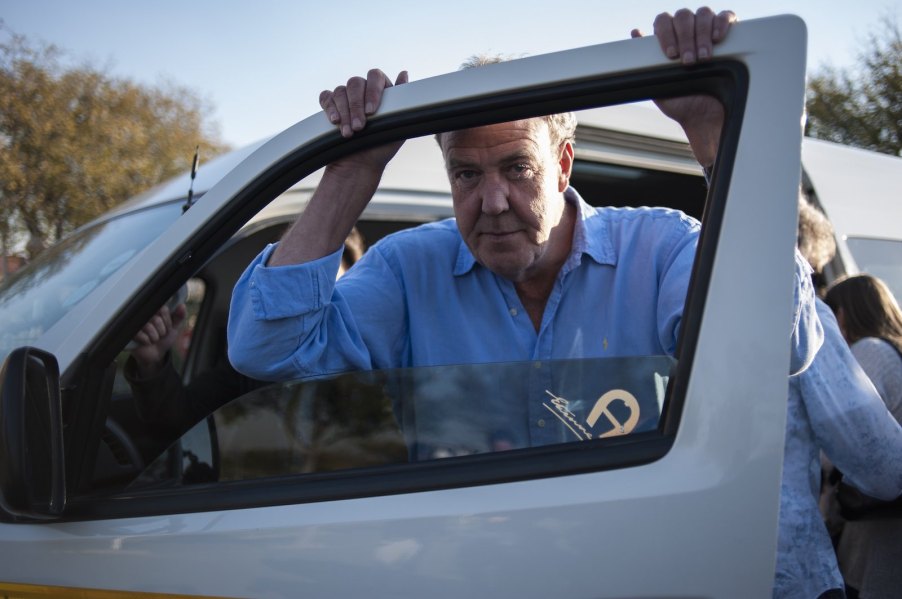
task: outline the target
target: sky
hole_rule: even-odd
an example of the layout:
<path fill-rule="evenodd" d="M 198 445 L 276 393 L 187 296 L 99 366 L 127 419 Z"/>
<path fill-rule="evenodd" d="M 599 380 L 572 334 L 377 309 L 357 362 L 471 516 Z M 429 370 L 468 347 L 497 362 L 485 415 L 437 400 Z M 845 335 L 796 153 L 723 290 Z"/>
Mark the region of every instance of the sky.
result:
<path fill-rule="evenodd" d="M 655 14 L 680 8 L 679 4 L 657 0 L 611 1 L 454 0 L 446 3 L 403 0 L 325 2 L 318 0 L 253 0 L 157 0 L 150 2 L 119 0 L 0 0 L 0 17 L 5 27 L 34 41 L 57 45 L 74 64 L 88 62 L 116 76 L 151 85 L 172 82 L 192 89 L 213 107 L 211 119 L 218 124 L 222 140 L 236 148 L 275 134 L 319 110 L 318 94 L 376 66 L 393 76 L 407 68 L 412 80 L 456 70 L 461 62 L 474 53 L 500 53 L 517 56 L 557 51 L 627 38 L 635 26 L 650 34 Z M 880 33 L 883 21 L 900 19 L 902 0 L 797 0 L 737 0 L 726 6 L 712 5 L 715 10 L 731 8 L 741 20 L 786 13 L 797 14 L 807 22 L 809 35 L 808 72 L 828 66 L 851 67 L 870 33 Z"/>

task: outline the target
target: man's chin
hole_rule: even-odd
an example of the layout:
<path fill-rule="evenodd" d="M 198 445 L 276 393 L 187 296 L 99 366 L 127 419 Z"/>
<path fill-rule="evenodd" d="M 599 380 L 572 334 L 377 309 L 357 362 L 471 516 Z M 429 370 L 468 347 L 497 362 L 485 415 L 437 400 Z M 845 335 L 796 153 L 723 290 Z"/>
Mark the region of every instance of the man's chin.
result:
<path fill-rule="evenodd" d="M 495 274 L 503 278 L 508 279 L 514 282 L 519 282 L 527 278 L 527 265 L 519 261 L 515 261 L 492 259 L 485 261 L 480 261 L 481 264 L 490 270 Z"/>

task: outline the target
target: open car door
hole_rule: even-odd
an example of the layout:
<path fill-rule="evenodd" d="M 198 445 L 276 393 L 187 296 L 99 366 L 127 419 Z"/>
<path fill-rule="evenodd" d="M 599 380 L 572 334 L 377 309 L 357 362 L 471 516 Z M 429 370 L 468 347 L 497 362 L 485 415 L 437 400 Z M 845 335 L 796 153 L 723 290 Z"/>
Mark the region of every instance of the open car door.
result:
<path fill-rule="evenodd" d="M 66 456 L 44 458 L 59 469 L 65 459 L 66 500 L 57 485 L 36 485 L 37 500 L 5 505 L 0 525 L 0 591 L 27 593 L 49 588 L 55 596 L 80 596 L 85 590 L 224 597 L 466 596 L 573 597 L 732 597 L 769 595 L 773 581 L 788 374 L 807 33 L 799 18 L 784 16 L 739 23 L 715 50 L 715 59 L 689 68 L 665 60 L 654 38 L 628 40 L 479 67 L 388 89 L 383 106 L 361 134 L 344 141 L 321 114 L 313 114 L 257 149 L 139 254 L 88 294 L 36 344 L 57 359 L 61 377 Z M 190 430 L 141 474 L 99 487 L 84 466 L 97 453 L 82 446 L 101 442 L 102 405 L 114 386 L 104 375 L 142 323 L 224 247 L 245 223 L 293 184 L 346 153 L 403 138 L 564 111 L 702 93 L 718 97 L 727 113 L 719 156 L 706 198 L 702 227 L 676 355 L 352 373 L 324 380 L 274 384 L 235 400 Z M 478 413 L 481 395 L 516 392 L 538 370 L 562 384 L 547 390 L 538 411 L 551 424 L 573 436 L 539 447 L 519 446 L 496 451 L 474 439 L 465 452 L 448 445 L 448 439 L 463 440 L 480 424 L 457 413 Z M 449 407 L 444 430 L 417 431 L 431 446 L 412 449 L 412 430 L 395 408 L 397 393 Z M 4 393 L 3 402 L 25 402 L 40 375 L 20 376 L 24 391 Z M 1 491 L 32 483 L 29 469 L 17 470 Z M 567 400 L 585 396 L 588 408 L 580 414 Z M 57 489 L 51 510 L 39 495 Z M 648 198 L 649 204 L 667 205 L 668 197 Z"/>

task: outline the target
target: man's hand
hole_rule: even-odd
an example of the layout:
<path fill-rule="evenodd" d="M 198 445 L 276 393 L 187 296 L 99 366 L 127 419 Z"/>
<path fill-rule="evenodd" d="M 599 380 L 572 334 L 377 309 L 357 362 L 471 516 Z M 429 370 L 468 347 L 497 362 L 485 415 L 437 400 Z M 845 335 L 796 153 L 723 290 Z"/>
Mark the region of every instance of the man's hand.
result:
<path fill-rule="evenodd" d="M 325 90 L 320 93 L 319 102 L 330 122 L 338 127 L 343 137 L 348 138 L 365 127 L 367 118 L 375 113 L 381 103 L 384 90 L 395 85 L 400 85 L 408 82 L 408 71 L 401 71 L 394 82 L 380 69 L 370 69 L 366 77 L 353 77 L 348 80 L 346 85 L 340 85 L 331 91 Z M 351 163 L 357 168 L 372 168 L 381 172 L 403 143 L 399 142 L 359 153 L 342 160 L 341 163 Z"/>
<path fill-rule="evenodd" d="M 673 15 L 661 12 L 654 21 L 654 32 L 665 55 L 672 59 L 679 59 L 685 66 L 710 59 L 713 54 L 713 46 L 725 38 L 731 26 L 737 19 L 733 11 L 723 11 L 717 14 L 707 7 L 703 7 L 694 13 L 688 9 L 680 9 Z M 696 158 L 703 167 L 710 167 L 715 159 L 724 117 L 723 106 L 714 98 L 702 94 L 655 101 L 662 112 L 679 123 L 686 133 Z M 630 33 L 633 38 L 643 36 L 637 28 Z"/>
<path fill-rule="evenodd" d="M 375 193 L 386 166 L 403 144 L 403 140 L 348 155 L 328 165 L 309 203 L 298 219 L 282 239 L 269 259 L 267 266 L 280 266 L 305 263 L 326 256 L 341 247 L 368 203 Z M 354 76 L 344 85 L 321 92 L 319 100 L 326 116 L 340 131 L 345 138 L 349 138 L 365 127 L 367 118 L 376 112 L 380 104 L 384 90 L 395 85 L 408 83 L 407 71 L 400 72 L 394 83 L 380 69 L 370 69 L 366 79 Z"/>
<path fill-rule="evenodd" d="M 130 353 L 135 359 L 139 376 L 145 378 L 155 375 L 164 363 L 167 353 L 175 342 L 179 333 L 179 328 L 187 314 L 187 309 L 184 303 L 180 303 L 170 314 L 169 306 L 164 305 L 142 328 L 134 337 L 134 341 L 138 346 Z"/>
<path fill-rule="evenodd" d="M 397 85 L 408 83 L 408 72 L 401 71 L 393 84 L 390 78 L 379 69 L 371 69 L 368 73 L 366 79 L 359 77 L 353 77 L 348 80 L 347 85 L 340 85 L 332 91 L 325 90 L 320 93 L 319 101 L 330 122 L 338 126 L 343 136 L 349 138 L 357 131 L 362 130 L 366 123 L 367 117 L 375 113 L 380 104 L 384 89 Z"/>

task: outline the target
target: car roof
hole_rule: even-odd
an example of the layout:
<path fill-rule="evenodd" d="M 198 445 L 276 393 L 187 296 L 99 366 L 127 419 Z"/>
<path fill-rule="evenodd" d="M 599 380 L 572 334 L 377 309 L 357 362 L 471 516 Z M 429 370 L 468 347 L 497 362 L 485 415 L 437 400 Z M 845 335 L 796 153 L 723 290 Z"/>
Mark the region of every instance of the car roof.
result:
<path fill-rule="evenodd" d="M 448 186 L 441 153 L 432 135 L 408 140 L 385 171 L 380 184 L 380 192 L 415 192 L 448 196 Z M 193 185 L 187 171 L 129 199 L 116 207 L 109 215 L 140 209 L 185 198 L 190 187 L 198 200 L 230 171 L 272 138 L 266 138 L 259 141 L 217 156 L 206 162 L 201 158 Z M 620 132 L 633 136 L 685 143 L 685 135 L 676 123 L 646 102 L 642 103 L 586 110 L 577 113 L 581 130 L 589 128 Z M 321 169 L 292 186 L 293 191 L 313 190 L 321 177 Z"/>
<path fill-rule="evenodd" d="M 898 239 L 902 236 L 897 224 L 902 218 L 902 204 L 897 196 L 897 190 L 902 190 L 902 158 L 891 156 L 811 138 L 804 138 L 802 148 L 803 165 L 821 205 L 833 224 L 837 237 L 851 236 Z M 378 211 L 378 205 L 434 204 L 435 215 L 450 213 L 450 195 L 440 150 L 431 135 L 407 141 L 385 171 L 372 207 Z M 624 133 L 637 138 L 685 144 L 685 136 L 679 126 L 647 102 L 580 111 L 578 120 L 581 133 L 591 129 Z M 265 139 L 200 163 L 193 188 L 199 202 L 204 193 L 269 139 Z M 186 172 L 121 204 L 110 214 L 124 212 L 185 198 L 191 183 L 190 174 Z M 295 184 L 291 190 L 261 214 L 296 211 L 309 197 L 322 176 L 320 169 Z M 629 162 L 631 156 L 621 148 L 601 154 L 594 139 L 588 137 L 576 144 L 577 158 L 612 160 Z M 684 157 L 676 157 L 656 165 L 669 170 L 698 171 L 698 165 Z M 632 158 L 642 163 L 660 158 L 659 148 L 650 147 Z"/>
<path fill-rule="evenodd" d="M 833 225 L 837 238 L 854 237 L 868 237 L 890 239 L 902 239 L 902 230 L 899 225 L 902 220 L 902 205 L 900 195 L 902 191 L 902 158 L 805 137 L 802 147 L 802 159 L 805 170 L 812 184 L 818 200 Z"/>

